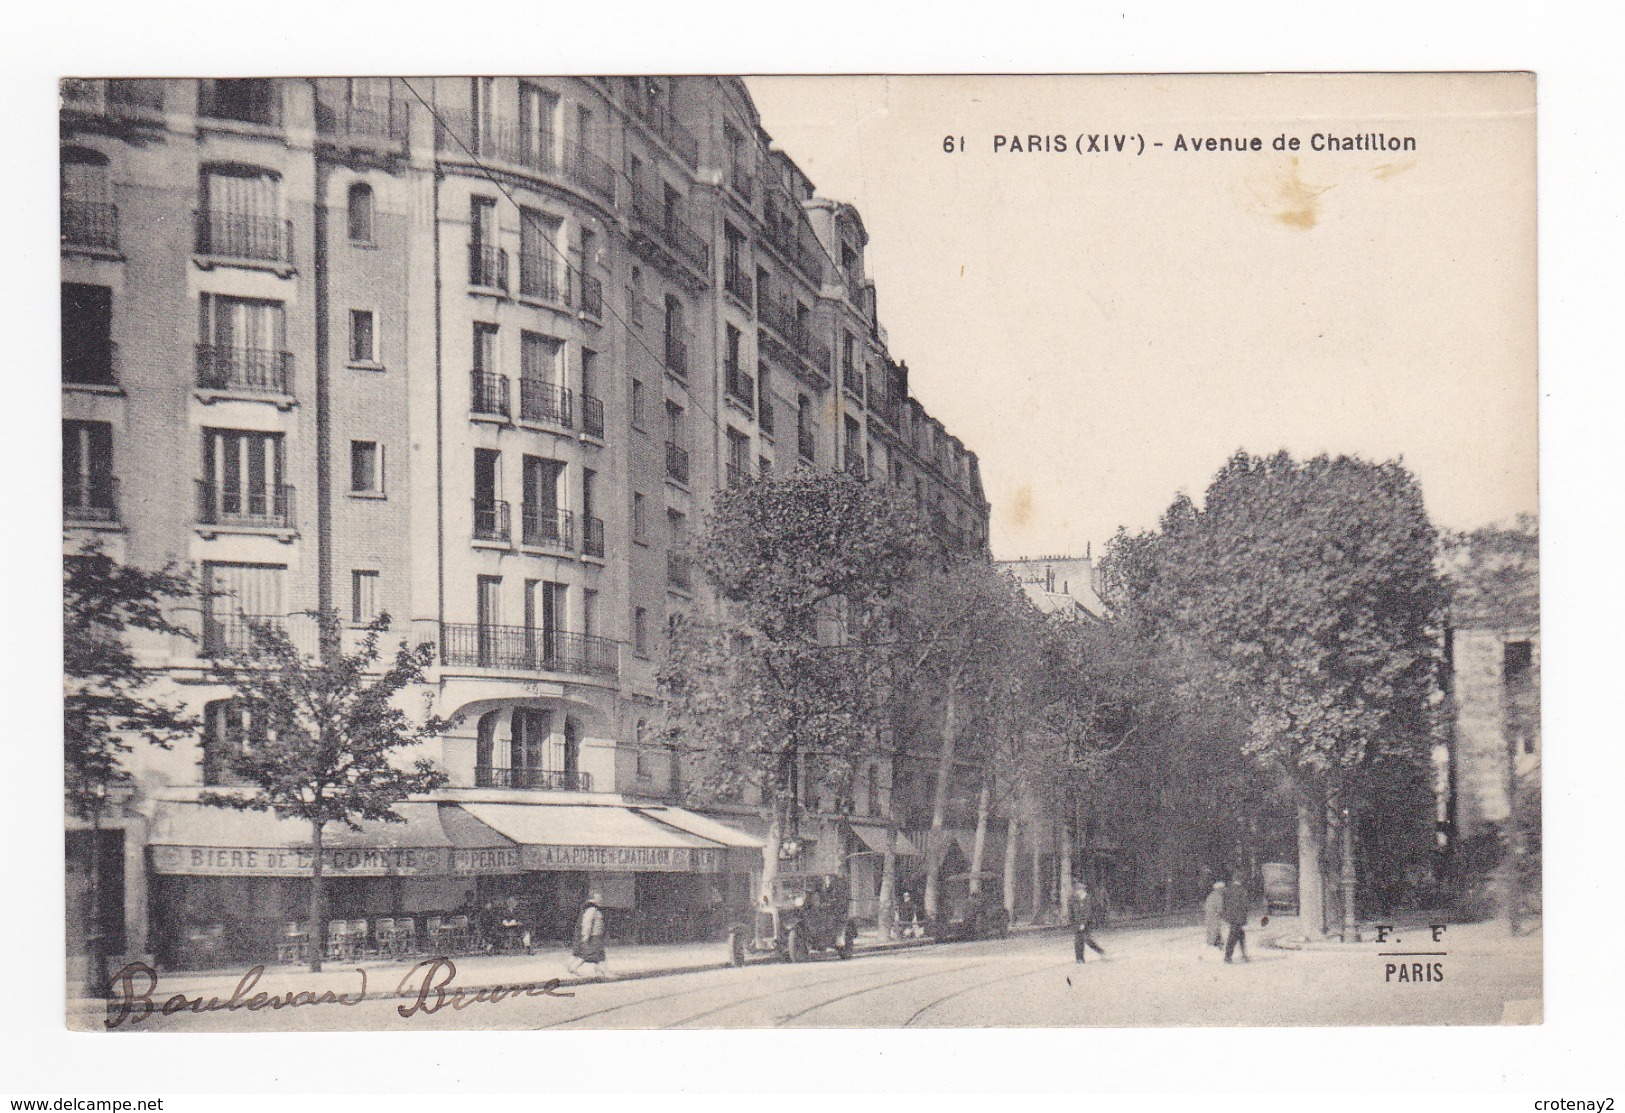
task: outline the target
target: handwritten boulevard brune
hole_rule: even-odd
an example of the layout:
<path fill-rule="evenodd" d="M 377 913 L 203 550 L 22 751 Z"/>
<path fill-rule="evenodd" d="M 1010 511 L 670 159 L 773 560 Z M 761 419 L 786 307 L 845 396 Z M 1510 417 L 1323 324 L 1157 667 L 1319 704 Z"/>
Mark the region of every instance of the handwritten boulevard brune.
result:
<path fill-rule="evenodd" d="M 134 1026 L 156 1013 L 167 1017 L 182 1012 L 198 1013 L 274 1010 L 323 1005 L 357 1006 L 367 998 L 367 974 L 364 968 L 356 967 L 361 983 L 353 995 L 330 990 L 297 990 L 279 993 L 251 992 L 264 973 L 263 965 L 250 968 L 227 999 L 173 993 L 160 1003 L 153 997 L 158 988 L 157 971 L 143 962 L 133 962 L 120 969 L 112 978 L 112 993 L 108 1003 L 107 1027 L 114 1030 L 127 1022 Z M 560 990 L 560 979 L 467 989 L 451 986 L 458 969 L 450 958 L 438 957 L 420 961 L 405 974 L 395 992 L 405 1003 L 396 1006 L 400 1016 L 431 1015 L 445 1008 L 460 1010 L 474 1004 L 491 1004 L 517 997 L 575 997 L 573 992 Z"/>

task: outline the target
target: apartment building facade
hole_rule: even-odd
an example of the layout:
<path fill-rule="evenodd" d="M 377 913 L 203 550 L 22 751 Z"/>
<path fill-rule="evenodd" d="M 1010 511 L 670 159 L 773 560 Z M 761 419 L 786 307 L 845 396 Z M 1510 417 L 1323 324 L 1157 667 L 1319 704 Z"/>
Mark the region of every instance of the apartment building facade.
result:
<path fill-rule="evenodd" d="M 602 891 L 628 932 L 702 933 L 708 910 L 747 897 L 760 842 L 740 826 L 684 807 L 680 757 L 655 741 L 660 653 L 672 619 L 705 600 L 689 542 L 711 493 L 750 474 L 839 468 L 910 491 L 947 545 L 985 552 L 988 512 L 974 456 L 910 395 L 907 366 L 892 359 L 862 258 L 868 235 L 853 207 L 825 199 L 764 132 L 743 83 L 728 78 L 70 80 L 61 109 L 64 529 L 69 548 L 94 541 L 133 565 L 191 564 L 203 590 L 177 617 L 194 638 L 136 638 L 138 654 L 203 724 L 195 744 L 138 752 L 133 795 L 119 803 L 98 846 L 70 829 L 70 905 L 90 853 L 116 878 L 103 925 L 122 950 L 183 964 L 258 956 L 302 900 L 301 833 L 274 819 L 204 807 L 197 794 L 231 779 L 226 754 L 249 736 L 210 663 L 245 638 L 244 615 L 278 621 L 298 644 L 314 645 L 310 608 L 338 610 L 356 630 L 387 611 L 394 635 L 438 647 L 420 707 L 456 723 L 430 748 L 451 782 L 432 799 L 411 802 L 406 826 L 340 837 L 331 857 L 335 916 L 420 915 L 512 898 L 525 903 L 540 935 L 562 935 L 589 885 Z M 871 784 L 861 796 L 878 812 L 883 791 Z"/>

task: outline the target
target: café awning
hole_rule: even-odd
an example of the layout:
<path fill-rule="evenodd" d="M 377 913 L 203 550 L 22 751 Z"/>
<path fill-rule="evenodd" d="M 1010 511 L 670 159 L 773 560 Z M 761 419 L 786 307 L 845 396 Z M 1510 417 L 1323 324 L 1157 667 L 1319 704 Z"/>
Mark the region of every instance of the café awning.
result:
<path fill-rule="evenodd" d="M 329 824 L 323 831 L 323 870 L 335 876 L 374 877 L 403 876 L 438 876 L 476 872 L 513 872 L 520 869 L 516 846 L 497 832 L 458 812 L 456 806 L 425 802 L 408 802 L 395 806 L 404 823 L 362 820 L 358 832 L 343 824 Z M 154 873 L 217 876 L 309 876 L 313 863 L 310 825 L 300 820 L 279 818 L 271 812 L 243 811 L 186 800 L 161 800 L 147 838 Z"/>
<path fill-rule="evenodd" d="M 868 850 L 878 854 L 884 854 L 886 841 L 886 829 L 882 826 L 851 824 L 851 830 Z M 918 856 L 920 851 L 904 832 L 899 830 L 896 837 L 895 852 L 897 856 Z"/>
<path fill-rule="evenodd" d="M 467 803 L 458 805 L 472 816 L 513 841 L 518 846 L 521 865 L 524 870 L 596 870 L 620 872 L 725 872 L 728 845 L 644 816 L 635 808 L 619 805 L 544 805 Z"/>

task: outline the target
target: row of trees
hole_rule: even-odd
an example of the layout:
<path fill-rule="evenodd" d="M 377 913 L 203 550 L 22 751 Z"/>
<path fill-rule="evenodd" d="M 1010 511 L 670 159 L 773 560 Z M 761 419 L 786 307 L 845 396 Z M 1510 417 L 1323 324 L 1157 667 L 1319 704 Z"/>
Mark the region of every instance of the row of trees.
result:
<path fill-rule="evenodd" d="M 1341 873 L 1343 916 L 1353 917 L 1356 849 L 1370 868 L 1394 870 L 1427 853 L 1433 828 L 1428 760 L 1440 730 L 1439 668 L 1446 590 L 1438 568 L 1438 542 L 1413 477 L 1397 462 L 1236 454 L 1216 476 L 1200 507 L 1181 495 L 1152 532 L 1117 534 L 1103 562 L 1107 623 L 1043 618 L 1012 581 L 983 560 L 949 555 L 919 526 L 912 504 L 891 489 L 826 474 L 753 481 L 720 495 L 701 537 L 702 562 L 721 603 L 677 629 L 664 675 L 669 728 L 707 797 L 760 801 L 768 826 L 764 886 L 809 797 L 848 800 L 856 772 L 879 758 L 895 769 L 926 756 L 933 762 L 924 899 L 927 914 L 936 914 L 950 799 L 976 798 L 974 872 L 980 871 L 990 819 L 1006 825 L 1006 905 L 1012 907 L 1016 831 L 1036 824 L 1054 831 L 1062 891 L 1074 865 L 1071 852 L 1105 821 L 1129 847 L 1147 884 L 1202 866 L 1215 871 L 1241 866 L 1284 812 L 1295 821 L 1300 905 L 1306 924 L 1324 924 L 1327 865 Z M 897 807 L 889 808 L 881 899 L 883 917 L 895 893 Z"/>

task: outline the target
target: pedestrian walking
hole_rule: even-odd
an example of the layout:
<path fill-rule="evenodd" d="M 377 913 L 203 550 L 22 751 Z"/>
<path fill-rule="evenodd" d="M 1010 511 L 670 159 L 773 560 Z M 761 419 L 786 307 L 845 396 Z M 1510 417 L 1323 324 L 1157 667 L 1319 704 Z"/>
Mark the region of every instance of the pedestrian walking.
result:
<path fill-rule="evenodd" d="M 1244 879 L 1238 872 L 1223 892 L 1222 903 L 1222 915 L 1229 929 L 1224 950 L 1224 961 L 1230 964 L 1234 952 L 1239 947 L 1243 963 L 1250 961 L 1246 950 L 1245 928 L 1252 911 L 1252 902 Z"/>
<path fill-rule="evenodd" d="M 605 938 L 605 919 L 601 907 L 603 899 L 601 893 L 593 891 L 589 895 L 577 923 L 572 950 L 573 959 L 567 966 L 567 971 L 572 975 L 578 973 L 587 965 L 595 965 L 597 978 L 604 979 L 609 975 L 606 963 Z"/>
<path fill-rule="evenodd" d="M 1074 942 L 1075 962 L 1084 963 L 1087 949 L 1091 949 L 1104 960 L 1107 955 L 1092 935 L 1092 929 L 1099 921 L 1102 911 L 1098 899 L 1091 894 L 1084 883 L 1080 882 L 1075 888 L 1072 902 L 1071 915 L 1074 926 Z"/>
<path fill-rule="evenodd" d="M 1215 948 L 1223 948 L 1224 938 L 1222 929 L 1224 894 L 1226 883 L 1221 880 L 1215 882 L 1210 893 L 1205 900 L 1203 908 L 1207 944 Z"/>

